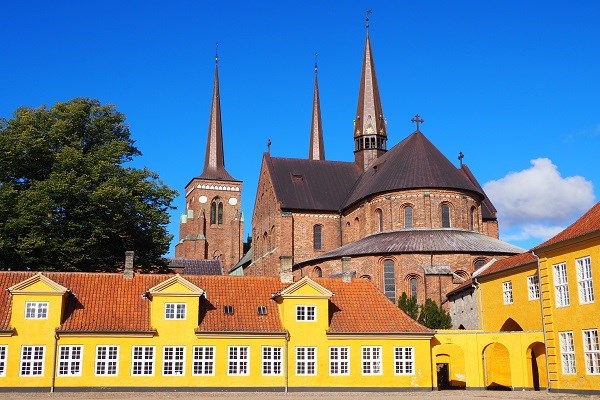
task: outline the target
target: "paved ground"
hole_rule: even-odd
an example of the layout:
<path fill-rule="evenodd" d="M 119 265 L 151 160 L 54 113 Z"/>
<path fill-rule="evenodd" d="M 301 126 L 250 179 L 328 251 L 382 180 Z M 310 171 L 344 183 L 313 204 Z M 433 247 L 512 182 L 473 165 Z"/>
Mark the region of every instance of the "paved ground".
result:
<path fill-rule="evenodd" d="M 112 400 L 151 400 L 166 399 L 189 400 L 207 399 L 234 400 L 246 400 L 272 399 L 291 400 L 306 399 L 335 400 L 339 399 L 348 400 L 388 400 L 392 399 L 397 400 L 433 399 L 450 400 L 476 400 L 480 399 L 491 400 L 511 399 L 546 400 L 571 399 L 597 399 L 599 396 L 589 396 L 566 394 L 549 394 L 545 392 L 522 391 L 516 392 L 478 391 L 446 391 L 436 392 L 408 392 L 394 393 L 386 392 L 382 393 L 374 392 L 305 392 L 281 393 L 259 392 L 139 392 L 93 392 L 71 393 L 62 392 L 52 393 L 0 393 L 0 399 L 5 400 L 69 399 Z"/>

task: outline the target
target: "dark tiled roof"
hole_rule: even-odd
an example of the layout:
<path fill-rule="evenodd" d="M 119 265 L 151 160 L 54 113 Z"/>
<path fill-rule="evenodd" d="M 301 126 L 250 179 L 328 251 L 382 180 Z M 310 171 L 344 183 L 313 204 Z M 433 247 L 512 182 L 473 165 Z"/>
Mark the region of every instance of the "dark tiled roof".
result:
<path fill-rule="evenodd" d="M 70 290 L 63 324 L 58 329 L 62 331 L 147 332 L 154 329 L 150 324 L 150 301 L 141 296 L 149 290 L 174 275 L 147 275 L 137 274 L 131 279 L 124 278 L 122 274 L 64 273 L 47 272 L 42 274 Z M 284 332 L 276 302 L 272 299 L 272 295 L 287 287 L 279 278 L 187 275 L 182 277 L 205 291 L 205 295 L 201 297 L 199 325 L 196 330 L 200 333 L 221 332 L 252 332 L 275 333 Z M 349 283 L 331 279 L 318 279 L 318 283 L 335 293 L 330 305 L 331 333 L 370 332 L 431 332 L 412 320 L 402 312 L 370 283 L 362 280 L 356 280 Z M 9 321 L 11 310 L 10 296 L 6 290 L 0 290 L 0 331 L 10 331 Z M 0 289 L 6 289 L 33 276 L 34 272 L 0 272 Z M 233 315 L 224 315 L 224 305 L 233 306 Z M 258 306 L 266 306 L 267 315 L 258 315 Z"/>
<path fill-rule="evenodd" d="M 348 197 L 344 203 L 344 209 L 374 194 L 398 190 L 419 188 L 428 189 L 454 189 L 471 191 L 482 201 L 484 197 L 483 193 L 462 173 L 420 132 L 416 131 L 373 162 L 363 173 Z"/>
<path fill-rule="evenodd" d="M 339 211 L 345 197 L 359 175 L 360 171 L 354 162 L 337 162 L 333 161 L 283 158 L 277 158 L 265 153 L 265 160 L 271 176 L 276 196 L 281 203 L 281 210 L 304 210 Z"/>
<path fill-rule="evenodd" d="M 222 275 L 224 274 L 221 260 L 217 259 L 194 259 L 172 258 L 167 260 L 170 268 L 182 268 L 185 275 Z"/>
<path fill-rule="evenodd" d="M 462 164 L 459 170 L 461 172 L 475 185 L 480 192 L 484 194 L 484 198 L 481 203 L 482 213 L 482 217 L 484 221 L 489 220 L 496 220 L 497 211 L 487 195 L 483 190 L 478 182 L 466 164 Z"/>
<path fill-rule="evenodd" d="M 499 272 L 508 270 L 530 264 L 534 264 L 537 268 L 537 258 L 530 252 L 525 252 L 520 254 L 519 254 L 496 261 L 485 270 L 478 274 L 478 277 L 483 277 L 491 275 Z"/>
<path fill-rule="evenodd" d="M 384 232 L 368 236 L 356 242 L 350 243 L 313 259 L 305 261 L 301 265 L 316 260 L 321 260 L 346 256 L 354 256 L 376 254 L 382 254 L 432 252 L 457 253 L 461 252 L 495 254 L 514 254 L 523 252 L 523 249 L 499 240 L 476 232 L 453 229 L 413 229 L 390 232 Z"/>
<path fill-rule="evenodd" d="M 556 235 L 545 242 L 535 247 L 534 250 L 540 249 L 540 250 L 557 243 L 578 237 L 596 231 L 600 231 L 600 202 L 595 205 L 576 221 L 571 225 Z"/>

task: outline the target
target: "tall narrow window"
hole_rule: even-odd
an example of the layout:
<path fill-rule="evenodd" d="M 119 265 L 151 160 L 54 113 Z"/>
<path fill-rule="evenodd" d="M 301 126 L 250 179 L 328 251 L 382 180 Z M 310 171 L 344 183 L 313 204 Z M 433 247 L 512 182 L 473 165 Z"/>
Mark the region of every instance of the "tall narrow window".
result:
<path fill-rule="evenodd" d="M 566 263 L 561 263 L 559 264 L 553 265 L 554 276 L 555 294 L 556 307 L 564 307 L 570 305 L 569 291 L 568 286 Z"/>
<path fill-rule="evenodd" d="M 469 220 L 469 225 L 471 231 L 475 230 L 475 207 L 471 207 L 470 211 Z"/>
<path fill-rule="evenodd" d="M 573 333 L 572 331 L 568 331 L 564 332 L 559 332 L 560 343 L 560 347 L 562 362 L 562 370 L 563 374 L 575 374 L 576 372 L 575 355 Z"/>
<path fill-rule="evenodd" d="M 314 225 L 313 230 L 313 246 L 314 250 L 321 250 L 322 248 L 322 225 Z"/>
<path fill-rule="evenodd" d="M 412 228 L 413 226 L 413 209 L 411 206 L 407 206 L 405 207 L 404 208 L 404 228 Z"/>
<path fill-rule="evenodd" d="M 598 329 L 590 329 L 588 330 L 583 330 L 584 350 L 585 359 L 586 365 L 586 373 L 589 375 L 600 375 L 600 347 L 598 333 Z"/>
<path fill-rule="evenodd" d="M 539 299 L 540 295 L 539 286 L 539 279 L 537 275 L 527 276 L 528 288 L 528 296 L 529 300 L 534 300 Z"/>
<path fill-rule="evenodd" d="M 223 221 L 223 204 L 220 198 L 219 197 L 215 197 L 211 203 L 210 216 L 210 223 L 213 225 L 217 224 L 218 225 L 222 225 Z"/>
<path fill-rule="evenodd" d="M 579 296 L 580 304 L 594 303 L 594 296 L 591 265 L 590 256 L 576 259 L 578 284 Z"/>
<path fill-rule="evenodd" d="M 450 228 L 450 206 L 447 204 L 442 204 L 441 209 L 442 227 L 445 228 Z"/>
<path fill-rule="evenodd" d="M 410 284 L 410 288 L 411 298 L 417 299 L 418 293 L 418 281 L 416 277 L 411 277 L 409 281 Z"/>
<path fill-rule="evenodd" d="M 510 281 L 505 281 L 507 282 L 503 282 L 503 293 L 504 303 L 505 305 L 512 304 L 513 302 L 512 286 L 512 282 Z"/>
<path fill-rule="evenodd" d="M 0 377 L 5 376 L 6 372 L 7 349 L 7 346 L 3 345 L 5 346 L 0 346 Z"/>
<path fill-rule="evenodd" d="M 378 232 L 383 232 L 383 214 L 381 209 L 377 209 L 375 210 L 378 226 Z"/>
<path fill-rule="evenodd" d="M 387 297 L 394 303 L 396 299 L 396 287 L 395 268 L 393 260 L 388 259 L 384 261 L 384 292 Z"/>

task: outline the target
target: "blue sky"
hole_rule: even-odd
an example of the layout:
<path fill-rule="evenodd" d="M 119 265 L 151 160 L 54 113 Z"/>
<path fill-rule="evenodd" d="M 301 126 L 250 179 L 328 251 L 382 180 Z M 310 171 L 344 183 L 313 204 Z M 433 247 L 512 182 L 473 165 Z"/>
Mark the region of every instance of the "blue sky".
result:
<path fill-rule="evenodd" d="M 243 197 L 246 231 L 250 232 L 252 211 L 261 159 L 269 137 L 273 156 L 307 158 L 311 114 L 314 54 L 318 51 L 319 81 L 327 160 L 353 160 L 352 122 L 355 114 L 365 36 L 364 11 L 372 8 L 370 33 L 385 117 L 388 123 L 388 149 L 415 130 L 409 119 L 418 112 L 425 121 L 420 130 L 456 165 L 459 151 L 498 209 L 501 238 L 528 249 L 567 226 L 599 200 L 600 100 L 599 2 L 517 1 L 345 1 L 263 2 L 259 1 L 169 2 L 140 1 L 108 2 L 55 1 L 3 2 L 0 8 L 0 116 L 8 118 L 18 106 L 39 106 L 82 96 L 113 104 L 126 115 L 133 139 L 143 154 L 134 164 L 155 170 L 166 184 L 182 193 L 186 183 L 202 171 L 212 89 L 215 43 L 219 41 L 219 67 L 226 168 L 234 177 L 244 181 Z M 178 222 L 185 200 L 177 197 L 169 229 L 178 238 Z"/>

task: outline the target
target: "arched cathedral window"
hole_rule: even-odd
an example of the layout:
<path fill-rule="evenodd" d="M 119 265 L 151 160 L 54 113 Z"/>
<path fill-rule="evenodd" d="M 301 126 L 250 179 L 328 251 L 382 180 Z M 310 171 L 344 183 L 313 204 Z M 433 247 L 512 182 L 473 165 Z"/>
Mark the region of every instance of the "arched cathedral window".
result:
<path fill-rule="evenodd" d="M 321 250 L 322 248 L 322 225 L 314 225 L 313 230 L 313 246 L 314 250 Z"/>
<path fill-rule="evenodd" d="M 450 228 L 450 206 L 447 204 L 442 204 L 441 207 L 441 211 L 442 227 L 445 228 Z"/>
<path fill-rule="evenodd" d="M 223 204 L 220 198 L 216 197 L 211 203 L 210 217 L 210 221 L 211 225 L 217 224 L 218 225 L 222 225 L 223 223 Z"/>
<path fill-rule="evenodd" d="M 405 206 L 404 209 L 404 228 L 412 228 L 413 226 L 413 210 L 412 206 Z"/>

